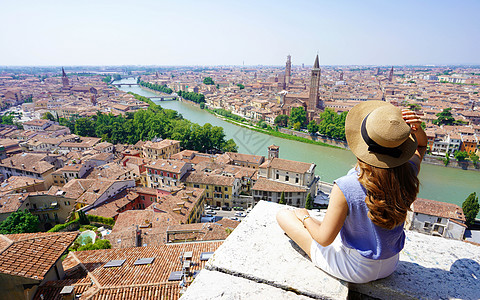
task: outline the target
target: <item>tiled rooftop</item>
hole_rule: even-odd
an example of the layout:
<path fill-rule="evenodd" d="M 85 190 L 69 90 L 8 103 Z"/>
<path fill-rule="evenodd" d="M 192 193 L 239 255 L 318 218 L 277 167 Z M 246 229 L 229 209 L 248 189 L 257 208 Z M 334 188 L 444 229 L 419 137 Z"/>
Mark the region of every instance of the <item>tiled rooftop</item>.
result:
<path fill-rule="evenodd" d="M 52 266 L 76 238 L 78 234 L 77 232 L 71 232 L 67 233 L 38 233 L 20 234 L 4 235 L 3 238 L 12 241 L 7 244 L 3 243 L 3 249 L 0 249 L 0 272 L 6 274 L 42 280 Z"/>

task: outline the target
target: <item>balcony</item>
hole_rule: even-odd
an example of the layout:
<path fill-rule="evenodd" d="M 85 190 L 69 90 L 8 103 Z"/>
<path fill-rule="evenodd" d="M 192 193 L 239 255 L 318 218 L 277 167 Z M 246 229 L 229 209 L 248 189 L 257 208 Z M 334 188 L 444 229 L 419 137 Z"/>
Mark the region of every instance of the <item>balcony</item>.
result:
<path fill-rule="evenodd" d="M 45 205 L 41 207 L 33 208 L 33 207 L 28 210 L 31 212 L 37 212 L 52 211 L 57 210 L 61 207 L 60 206 L 57 202 L 52 202 L 51 205 Z"/>

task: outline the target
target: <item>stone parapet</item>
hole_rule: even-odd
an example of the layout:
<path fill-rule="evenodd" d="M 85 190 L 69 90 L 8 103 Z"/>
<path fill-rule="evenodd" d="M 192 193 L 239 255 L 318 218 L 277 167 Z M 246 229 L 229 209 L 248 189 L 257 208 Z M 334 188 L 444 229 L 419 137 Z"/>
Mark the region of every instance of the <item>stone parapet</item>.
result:
<path fill-rule="evenodd" d="M 287 206 L 261 201 L 242 222 L 218 249 L 188 289 L 181 299 L 340 299 L 352 298 L 403 299 L 480 299 L 480 250 L 478 246 L 463 242 L 425 235 L 408 231 L 405 248 L 401 252 L 399 266 L 392 275 L 384 279 L 365 284 L 350 284 L 332 277 L 313 265 L 306 254 L 284 234 L 276 222 L 275 217 L 277 211 Z M 320 212 L 311 211 L 312 215 L 320 219 L 323 217 Z"/>

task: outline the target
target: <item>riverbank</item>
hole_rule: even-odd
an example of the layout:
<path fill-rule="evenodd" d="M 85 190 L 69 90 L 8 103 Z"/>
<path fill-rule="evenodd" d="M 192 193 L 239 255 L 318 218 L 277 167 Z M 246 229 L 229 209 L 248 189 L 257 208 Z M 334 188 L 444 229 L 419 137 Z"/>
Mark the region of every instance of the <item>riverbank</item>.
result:
<path fill-rule="evenodd" d="M 164 96 L 171 96 L 171 94 L 169 94 L 162 92 L 151 89 L 140 85 L 137 86 L 143 90 L 159 95 Z M 174 100 L 169 100 L 172 101 L 176 101 Z M 178 100 L 178 97 L 177 98 Z"/>
<path fill-rule="evenodd" d="M 443 159 L 443 158 L 438 157 L 429 155 L 426 155 L 423 161 L 423 163 L 440 166 L 465 170 L 468 170 L 480 172 L 480 164 L 475 165 L 470 161 L 458 161 L 454 159 L 450 159 L 450 160 L 447 166 L 445 166 Z"/>
<path fill-rule="evenodd" d="M 251 130 L 273 136 L 285 139 L 323 146 L 337 148 L 339 149 L 350 150 L 346 141 L 338 140 L 324 136 L 314 136 L 303 132 L 285 128 L 279 128 L 279 131 L 264 129 L 257 126 L 242 122 L 233 119 L 219 114 L 207 108 L 203 109 L 220 119 L 232 124 Z M 471 161 L 461 161 L 459 162 L 453 159 L 445 166 L 442 158 L 429 155 L 426 155 L 422 163 L 427 164 L 445 167 L 465 170 L 480 171 L 480 165 L 475 166 Z M 185 101 L 197 106 L 199 105 L 185 99 Z"/>
<path fill-rule="evenodd" d="M 248 129 L 254 131 L 272 136 L 278 137 L 284 139 L 296 141 L 311 144 L 341 149 L 344 149 L 344 147 L 340 147 L 337 145 L 327 143 L 314 140 L 299 136 L 281 132 L 279 131 L 265 129 L 246 123 L 240 122 L 214 112 L 212 110 L 205 108 L 204 110 L 217 117 L 229 123 Z"/>

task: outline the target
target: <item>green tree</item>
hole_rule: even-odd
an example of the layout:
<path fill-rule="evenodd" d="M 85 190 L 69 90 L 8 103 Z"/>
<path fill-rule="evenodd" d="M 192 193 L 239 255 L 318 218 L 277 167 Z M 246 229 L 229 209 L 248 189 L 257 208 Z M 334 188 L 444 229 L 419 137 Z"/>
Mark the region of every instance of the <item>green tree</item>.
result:
<path fill-rule="evenodd" d="M 333 110 L 327 107 L 324 112 L 319 115 L 321 120 L 319 124 L 319 133 L 326 136 L 337 139 L 345 140 L 345 121 L 347 112 L 345 112 L 338 114 Z"/>
<path fill-rule="evenodd" d="M 203 83 L 207 85 L 215 85 L 215 83 L 211 77 L 206 77 L 203 79 Z"/>
<path fill-rule="evenodd" d="M 458 161 L 465 161 L 465 159 L 469 156 L 467 152 L 465 151 L 457 151 L 454 155 L 455 159 Z"/>
<path fill-rule="evenodd" d="M 239 90 L 245 89 L 245 86 L 242 84 L 238 83 L 237 86 L 241 89 Z"/>
<path fill-rule="evenodd" d="M 304 108 L 305 107 L 295 107 L 291 109 L 290 120 L 291 124 L 294 124 L 298 122 L 302 126 L 306 123 L 307 119 L 306 118 L 306 112 Z"/>
<path fill-rule="evenodd" d="M 90 224 L 90 222 L 85 214 L 86 213 L 81 210 L 78 211 L 79 223 L 82 225 L 86 225 Z"/>
<path fill-rule="evenodd" d="M 109 241 L 110 240 L 102 239 L 98 239 L 92 244 L 93 243 L 88 243 L 82 246 L 78 247 L 77 251 L 95 250 L 106 249 L 111 249 L 111 245 Z"/>
<path fill-rule="evenodd" d="M 313 199 L 310 193 L 308 193 L 306 198 L 305 207 L 305 208 L 310 210 L 313 209 Z"/>
<path fill-rule="evenodd" d="M 230 139 L 226 141 L 223 147 L 223 151 L 226 152 L 238 152 L 238 147 L 234 141 L 233 139 Z"/>
<path fill-rule="evenodd" d="M 1 119 L 1 124 L 12 125 L 14 125 L 14 120 L 16 116 L 13 112 L 10 112 L 0 117 Z"/>
<path fill-rule="evenodd" d="M 282 191 L 280 199 L 279 204 L 286 204 L 285 197 L 285 193 Z"/>
<path fill-rule="evenodd" d="M 205 108 L 205 103 L 200 103 L 200 108 L 203 109 Z"/>
<path fill-rule="evenodd" d="M 257 123 L 257 127 L 258 125 L 259 127 L 264 129 L 267 128 L 268 124 L 263 120 L 261 120 Z"/>
<path fill-rule="evenodd" d="M 96 137 L 95 128 L 95 122 L 96 121 L 91 118 L 81 118 L 77 120 L 76 121 L 74 127 L 74 131 L 77 135 L 89 137 Z"/>
<path fill-rule="evenodd" d="M 39 232 L 38 228 L 39 222 L 38 217 L 33 215 L 27 210 L 23 211 L 19 210 L 20 211 L 14 212 L 7 217 L 4 221 L 0 223 L 0 234 L 9 234 L 28 233 Z"/>
<path fill-rule="evenodd" d="M 422 109 L 422 108 L 419 104 L 413 103 L 415 104 L 408 104 L 408 108 L 413 111 L 418 111 Z"/>
<path fill-rule="evenodd" d="M 315 134 L 319 129 L 319 127 L 315 121 L 316 120 L 311 120 L 307 126 L 307 129 L 310 134 Z"/>
<path fill-rule="evenodd" d="M 275 124 L 282 127 L 286 127 L 288 123 L 289 117 L 286 115 L 281 114 L 276 117 L 274 121 Z"/>
<path fill-rule="evenodd" d="M 453 108 L 446 108 L 441 112 L 436 114 L 437 118 L 438 116 L 437 120 L 435 120 L 432 122 L 436 125 L 453 125 L 455 121 L 455 120 L 452 115 L 451 110 Z"/>
<path fill-rule="evenodd" d="M 299 130 L 301 129 L 301 123 L 299 122 L 297 122 L 293 124 L 293 129 L 298 131 Z"/>
<path fill-rule="evenodd" d="M 462 207 L 466 220 L 467 227 L 468 226 L 474 225 L 473 224 L 478 213 L 480 208 L 480 204 L 479 203 L 478 198 L 475 191 L 468 196 L 464 202 L 463 202 Z"/>
<path fill-rule="evenodd" d="M 474 165 L 475 166 L 477 166 L 479 162 L 479 156 L 475 153 L 472 152 L 470 155 L 470 159 Z"/>

